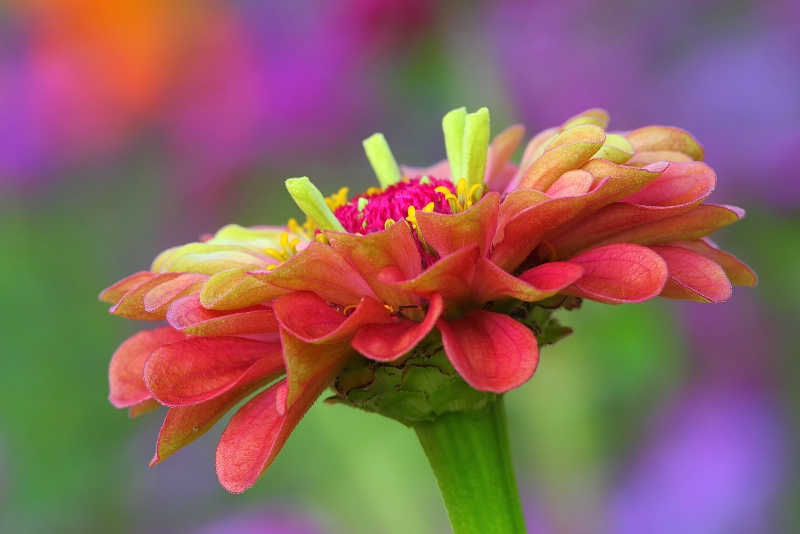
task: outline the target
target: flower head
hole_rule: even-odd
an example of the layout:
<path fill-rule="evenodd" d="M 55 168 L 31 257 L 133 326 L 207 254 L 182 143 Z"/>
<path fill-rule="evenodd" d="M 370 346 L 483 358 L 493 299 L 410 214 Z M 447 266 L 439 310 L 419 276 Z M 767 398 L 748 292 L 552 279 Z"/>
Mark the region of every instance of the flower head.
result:
<path fill-rule="evenodd" d="M 741 209 L 703 203 L 715 186 L 715 173 L 701 161 L 704 151 L 688 133 L 674 128 L 647 127 L 628 132 L 606 133 L 607 114 L 592 109 L 534 137 L 526 146 L 519 166 L 510 161 L 525 132 L 519 125 L 505 130 L 490 142 L 488 110 L 473 113 L 457 109 L 443 119 L 447 159 L 424 170 L 399 166 L 380 133 L 364 142 L 380 185 L 348 200 L 346 188 L 327 198 L 305 177 L 287 180 L 288 190 L 308 219 L 302 224 L 292 220 L 284 227 L 225 227 L 209 239 L 162 252 L 149 271 L 134 274 L 106 290 L 100 297 L 113 304 L 112 313 L 133 319 L 166 320 L 169 325 L 140 333 L 123 343 L 113 357 L 110 370 L 111 402 L 136 414 L 160 404 L 170 407 L 158 440 L 154 464 L 199 436 L 236 404 L 255 393 L 231 418 L 217 448 L 217 472 L 224 487 L 236 492 L 249 488 L 270 464 L 298 422 L 323 391 L 332 386 L 335 400 L 387 415 L 411 426 L 445 413 L 480 409 L 496 396 L 527 382 L 537 367 L 540 347 L 570 333 L 552 315 L 557 308 L 576 309 L 584 298 L 610 304 L 641 302 L 657 296 L 711 302 L 729 299 L 732 284 L 754 285 L 756 276 L 738 260 L 715 246 L 706 236 L 742 217 Z"/>

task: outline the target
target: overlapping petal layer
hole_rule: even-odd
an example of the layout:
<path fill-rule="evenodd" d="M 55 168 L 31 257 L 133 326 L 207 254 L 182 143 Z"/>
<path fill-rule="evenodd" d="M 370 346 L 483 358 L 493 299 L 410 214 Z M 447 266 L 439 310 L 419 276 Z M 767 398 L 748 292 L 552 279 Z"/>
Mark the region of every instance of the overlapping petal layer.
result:
<path fill-rule="evenodd" d="M 470 405 L 450 400 L 448 392 L 469 390 L 475 396 L 501 394 L 526 382 L 537 369 L 540 346 L 567 334 L 551 315 L 560 305 L 572 310 L 582 298 L 609 304 L 635 303 L 658 297 L 719 303 L 731 297 L 731 285 L 755 285 L 756 275 L 742 262 L 717 247 L 706 236 L 744 216 L 739 208 L 704 203 L 716 185 L 716 174 L 703 162 L 703 149 L 685 130 L 655 125 L 627 132 L 607 132 L 608 113 L 593 108 L 537 135 L 527 143 L 518 166 L 510 160 L 525 135 L 521 125 L 506 129 L 487 146 L 488 131 L 445 128 L 448 159 L 424 170 L 398 166 L 387 149 L 367 151 L 383 187 L 347 201 L 344 190 L 326 199 L 305 179 L 293 179 L 290 192 L 309 219 L 302 225 L 292 221 L 285 227 L 226 226 L 214 235 L 161 253 L 148 271 L 137 272 L 105 290 L 99 298 L 111 304 L 111 313 L 131 319 L 166 321 L 167 326 L 139 333 L 122 344 L 112 358 L 109 374 L 111 403 L 136 415 L 159 405 L 169 406 L 152 463 L 156 464 L 207 431 L 224 413 L 243 402 L 222 434 L 216 454 L 218 479 L 231 492 L 247 490 L 273 461 L 302 417 L 327 387 L 335 383 L 340 402 L 381 400 L 359 406 L 378 411 L 391 404 L 391 416 L 403 420 L 404 401 L 435 402 L 413 378 L 434 365 L 439 380 L 450 380 L 444 402 L 418 411 L 423 415 Z M 335 214 L 340 207 L 348 216 L 366 234 L 347 232 Z M 472 116 L 471 128 L 489 127 L 486 110 Z M 337 384 L 347 374 L 346 387 Z"/>

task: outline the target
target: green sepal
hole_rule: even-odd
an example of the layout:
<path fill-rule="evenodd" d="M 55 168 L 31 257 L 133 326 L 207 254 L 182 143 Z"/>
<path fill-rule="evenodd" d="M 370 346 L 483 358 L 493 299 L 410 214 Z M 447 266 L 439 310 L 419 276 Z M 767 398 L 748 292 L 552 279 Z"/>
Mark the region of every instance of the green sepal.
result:
<path fill-rule="evenodd" d="M 402 173 L 383 134 L 376 133 L 363 141 L 363 145 L 367 156 L 379 182 L 383 189 L 402 180 Z"/>
<path fill-rule="evenodd" d="M 463 177 L 462 168 L 462 153 L 466 119 L 467 115 L 466 108 L 462 107 L 448 112 L 444 117 L 442 123 L 444 135 L 446 152 L 451 171 L 451 176 L 453 183 L 457 183 L 460 178 Z"/>

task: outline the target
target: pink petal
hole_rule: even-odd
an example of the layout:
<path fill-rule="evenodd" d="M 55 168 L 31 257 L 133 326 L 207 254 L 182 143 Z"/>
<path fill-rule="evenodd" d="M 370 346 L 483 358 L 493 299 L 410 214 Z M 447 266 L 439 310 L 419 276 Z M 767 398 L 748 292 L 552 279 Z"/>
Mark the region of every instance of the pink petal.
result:
<path fill-rule="evenodd" d="M 162 346 L 186 339 L 185 335 L 167 327 L 154 329 L 140 332 L 128 339 L 116 350 L 111 359 L 109 370 L 110 403 L 118 408 L 130 407 L 152 399 L 152 395 L 145 385 L 143 378 L 143 370 L 146 360 L 154 350 Z"/>
<path fill-rule="evenodd" d="M 757 284 L 757 276 L 753 270 L 741 261 L 732 255 L 719 249 L 711 240 L 707 238 L 688 241 L 677 241 L 664 244 L 666 245 L 682 247 L 697 253 L 713 261 L 722 267 L 726 275 L 733 285 L 754 286 Z"/>
<path fill-rule="evenodd" d="M 701 202 L 711 194 L 716 184 L 716 175 L 712 169 L 702 162 L 671 162 L 668 168 L 657 178 L 632 195 L 626 198 L 625 202 L 650 206 L 661 206 L 666 207 L 694 205 Z"/>
<path fill-rule="evenodd" d="M 583 273 L 583 268 L 577 265 L 565 262 L 552 262 L 543 264 L 528 270 L 517 277 L 504 271 L 490 261 L 480 258 L 478 262 L 473 284 L 473 293 L 476 307 L 480 307 L 488 301 L 503 298 L 514 298 L 529 302 L 539 301 L 556 294 L 562 289 L 573 283 L 580 278 Z"/>
<path fill-rule="evenodd" d="M 269 376 L 256 377 L 251 375 L 250 380 L 240 380 L 237 385 L 221 395 L 205 402 L 189 406 L 171 407 L 168 411 L 159 433 L 155 454 L 149 465 L 153 466 L 162 461 L 181 448 L 195 440 L 204 434 L 228 411 L 248 395 L 267 384 L 270 380 Z"/>
<path fill-rule="evenodd" d="M 413 280 L 397 282 L 396 285 L 424 298 L 429 298 L 435 293 L 439 293 L 449 306 L 459 306 L 467 304 L 472 300 L 472 291 L 471 284 L 474 274 L 475 264 L 481 253 L 476 245 L 468 248 L 463 248 L 438 261 Z"/>
<path fill-rule="evenodd" d="M 729 299 L 732 293 L 731 284 L 722 268 L 711 260 L 701 255 L 681 247 L 663 246 L 651 247 L 656 252 L 666 261 L 669 273 L 669 278 L 661 294 L 662 297 L 707 302 L 722 302 Z"/>
<path fill-rule="evenodd" d="M 416 216 L 419 231 L 424 240 L 443 257 L 465 247 L 478 246 L 480 250 L 480 255 L 484 255 L 490 245 L 496 230 L 500 196 L 496 193 L 489 193 L 475 205 L 463 212 L 456 214 L 449 214 L 429 213 L 418 210 Z"/>
<path fill-rule="evenodd" d="M 218 479 L 228 491 L 239 493 L 251 487 L 273 461 L 298 423 L 319 396 L 330 384 L 353 352 L 348 344 L 320 345 L 307 344 L 284 331 L 282 338 L 287 365 L 288 377 L 253 398 L 234 414 L 222 435 L 217 449 L 216 460 Z"/>
<path fill-rule="evenodd" d="M 489 148 L 487 159 L 487 167 L 484 180 L 487 187 L 495 191 L 503 191 L 514 176 L 517 170 L 515 166 L 508 164 L 511 158 L 517 149 L 526 131 L 522 125 L 512 125 L 499 134 L 493 139 Z"/>
<path fill-rule="evenodd" d="M 142 271 L 131 275 L 116 283 L 102 291 L 99 296 L 99 300 L 112 304 L 116 304 L 120 300 L 129 292 L 155 277 L 158 274 L 148 271 Z"/>
<path fill-rule="evenodd" d="M 641 302 L 656 296 L 661 292 L 667 279 L 667 266 L 663 259 L 649 248 L 626 243 L 618 243 L 592 249 L 568 260 L 584 268 L 584 275 L 575 283 L 561 292 L 609 304 Z"/>
<path fill-rule="evenodd" d="M 401 165 L 402 176 L 412 178 L 426 176 L 447 180 L 451 178 L 451 172 L 448 160 L 445 159 L 429 167 L 416 167 Z"/>
<path fill-rule="evenodd" d="M 539 356 L 537 341 L 532 332 L 525 326 L 508 316 L 483 310 L 472 309 L 462 318 L 450 321 L 442 319 L 438 321 L 437 326 L 441 333 L 445 351 L 453 366 L 467 383 L 477 390 L 502 393 L 519 386 L 529 380 L 537 367 Z"/>
<path fill-rule="evenodd" d="M 546 191 L 547 195 L 552 198 L 569 197 L 579 196 L 588 192 L 594 183 L 594 178 L 592 174 L 584 170 L 572 170 L 561 175 Z"/>
<path fill-rule="evenodd" d="M 443 300 L 439 294 L 433 294 L 430 299 L 424 320 L 420 322 L 405 320 L 390 324 L 371 324 L 362 326 L 357 332 L 352 341 L 352 347 L 365 357 L 378 361 L 393 361 L 414 348 L 433 328 L 443 311 Z"/>
<path fill-rule="evenodd" d="M 362 296 L 375 297 L 364 277 L 346 260 L 350 259 L 329 246 L 315 242 L 273 271 L 259 271 L 250 273 L 254 277 L 279 289 L 273 298 L 286 294 L 286 290 L 297 291 L 312 291 L 327 301 L 342 304 L 358 302 Z"/>
<path fill-rule="evenodd" d="M 275 312 L 282 327 L 300 340 L 310 343 L 335 343 L 350 339 L 358 328 L 367 323 L 388 323 L 396 321 L 382 303 L 369 297 L 364 297 L 358 305 L 347 316 L 342 309 L 337 311 L 316 294 L 309 292 L 295 292 L 280 298 L 275 303 Z"/>
<path fill-rule="evenodd" d="M 413 279 L 422 272 L 421 258 L 409 225 L 404 221 L 400 221 L 384 231 L 373 233 L 366 236 L 332 232 L 325 233 L 332 245 L 360 273 L 379 300 L 394 305 L 415 305 L 418 299 L 408 292 L 386 282 L 386 273 L 391 271 L 397 273 L 393 278 L 403 280 Z M 346 301 L 331 301 L 341 303 L 359 301 L 357 299 Z"/>
<path fill-rule="evenodd" d="M 144 378 L 148 388 L 154 397 L 164 404 L 170 406 L 183 406 L 205 402 L 221 395 L 241 382 L 255 377 L 276 376 L 283 373 L 284 365 L 279 344 L 232 337 L 191 338 L 156 349 L 146 361 L 144 367 Z"/>
<path fill-rule="evenodd" d="M 689 210 L 667 218 L 641 224 L 616 233 L 603 242 L 624 242 L 648 245 L 661 244 L 672 241 L 697 239 L 708 235 L 741 219 L 744 215 L 744 211 L 737 207 L 708 204 L 701 204 Z"/>
<path fill-rule="evenodd" d="M 226 336 L 278 332 L 278 324 L 272 309 L 264 306 L 252 306 L 232 312 L 225 312 L 207 309 L 202 306 L 198 295 L 190 295 L 174 302 L 169 308 L 166 318 L 170 325 L 177 330 L 196 336 Z"/>

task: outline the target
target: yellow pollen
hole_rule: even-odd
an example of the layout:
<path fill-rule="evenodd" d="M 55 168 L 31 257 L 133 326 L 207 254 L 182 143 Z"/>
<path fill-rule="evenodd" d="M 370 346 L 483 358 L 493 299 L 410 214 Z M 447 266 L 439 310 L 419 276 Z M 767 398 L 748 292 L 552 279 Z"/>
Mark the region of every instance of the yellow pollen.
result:
<path fill-rule="evenodd" d="M 466 178 L 461 178 L 456 185 L 456 194 L 454 194 L 446 187 L 442 186 L 435 188 L 435 191 L 441 193 L 447 201 L 453 214 L 462 212 L 474 205 L 481 197 L 477 194 L 483 191 L 483 184 L 474 184 L 467 190 Z"/>
<path fill-rule="evenodd" d="M 281 263 L 285 262 L 293 256 L 297 254 L 297 245 L 302 241 L 298 238 L 294 238 L 290 240 L 288 232 L 282 232 L 280 239 L 280 243 L 281 249 L 276 249 L 268 248 L 264 249 L 264 253 Z M 269 270 L 273 269 L 277 266 L 271 267 L 270 265 Z"/>
<path fill-rule="evenodd" d="M 349 191 L 349 187 L 342 187 L 338 192 L 328 197 L 325 197 L 325 201 L 331 211 L 335 211 L 339 207 L 345 205 L 347 202 L 347 195 Z"/>
<path fill-rule="evenodd" d="M 408 207 L 408 215 L 406 219 L 412 226 L 416 231 L 418 228 L 416 217 L 416 213 L 417 209 L 412 205 Z M 424 206 L 421 211 L 430 213 L 434 211 L 435 203 L 431 202 Z"/>

